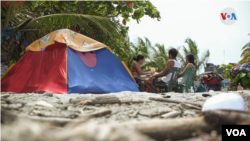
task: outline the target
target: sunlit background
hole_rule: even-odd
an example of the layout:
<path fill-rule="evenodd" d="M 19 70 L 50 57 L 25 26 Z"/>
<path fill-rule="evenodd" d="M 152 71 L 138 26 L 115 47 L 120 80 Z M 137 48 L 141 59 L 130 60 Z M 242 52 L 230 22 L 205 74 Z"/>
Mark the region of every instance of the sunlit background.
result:
<path fill-rule="evenodd" d="M 241 49 L 249 40 L 250 28 L 250 1 L 173 1 L 153 0 L 152 3 L 160 12 L 162 17 L 160 22 L 155 19 L 153 21 L 149 16 L 144 16 L 139 24 L 137 24 L 136 20 L 132 20 L 126 24 L 129 26 L 129 37 L 132 42 L 136 42 L 137 37 L 142 37 L 140 38 L 148 37 L 153 44 L 158 43 L 163 44 L 167 47 L 173 47 L 188 46 L 184 42 L 187 37 L 189 37 L 197 43 L 199 49 L 201 54 L 209 48 L 210 54 L 209 60 L 208 62 L 216 65 L 232 63 L 237 63 L 240 61 Z M 231 25 L 226 25 L 221 22 L 220 18 L 220 14 L 222 10 L 227 7 L 232 7 L 236 12 L 237 20 L 235 24 Z M 205 68 L 201 68 L 201 72 L 203 72 Z M 224 50 L 225 52 L 225 58 L 224 55 Z"/>

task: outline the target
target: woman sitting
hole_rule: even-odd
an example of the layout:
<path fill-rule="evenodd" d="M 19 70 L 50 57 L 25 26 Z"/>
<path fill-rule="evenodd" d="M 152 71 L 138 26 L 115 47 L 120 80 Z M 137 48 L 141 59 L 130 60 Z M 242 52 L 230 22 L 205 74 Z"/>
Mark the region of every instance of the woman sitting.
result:
<path fill-rule="evenodd" d="M 143 82 L 140 78 L 141 75 L 147 75 L 151 74 L 150 75 L 154 73 L 152 72 L 143 72 L 140 66 L 143 64 L 144 64 L 145 60 L 145 57 L 142 55 L 138 55 L 138 56 L 133 58 L 133 60 L 137 61 L 133 64 L 132 73 L 132 74 L 135 79 L 137 84 L 140 85 L 140 82 L 143 86 L 144 84 L 144 80 Z"/>
<path fill-rule="evenodd" d="M 183 72 L 178 75 L 180 76 L 189 68 L 195 68 L 194 58 L 193 54 L 188 54 L 186 57 L 186 61 L 187 65 L 183 71 Z M 187 79 L 188 74 L 187 76 L 187 74 L 182 77 L 178 78 L 178 83 L 181 84 L 186 83 Z"/>

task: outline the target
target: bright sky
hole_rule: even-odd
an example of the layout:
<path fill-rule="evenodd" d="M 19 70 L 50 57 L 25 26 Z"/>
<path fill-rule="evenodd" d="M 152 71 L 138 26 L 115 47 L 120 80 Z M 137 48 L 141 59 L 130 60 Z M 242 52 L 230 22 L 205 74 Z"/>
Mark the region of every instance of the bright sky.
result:
<path fill-rule="evenodd" d="M 134 42 L 138 36 L 142 38 L 147 37 L 153 44 L 157 43 L 164 44 L 166 48 L 171 47 L 188 46 L 184 42 L 187 37 L 189 37 L 193 40 L 195 40 L 197 44 L 201 54 L 206 50 L 209 49 L 210 53 L 209 63 L 214 63 L 215 65 L 219 65 L 223 63 L 236 63 L 240 61 L 241 49 L 246 43 L 250 41 L 250 36 L 248 35 L 250 32 L 250 1 L 201 1 L 203 0 L 195 1 L 182 1 L 150 0 L 154 4 L 160 12 L 161 16 L 161 20 L 160 22 L 147 16 L 144 16 L 138 25 L 134 19 L 127 23 L 127 26 L 129 26 L 129 33 L 130 41 Z M 233 25 L 226 25 L 221 22 L 220 18 L 220 14 L 223 9 L 228 7 L 232 7 L 236 12 L 237 20 Z M 223 52 L 225 49 L 225 60 L 224 62 Z M 201 72 L 205 71 L 203 68 Z"/>

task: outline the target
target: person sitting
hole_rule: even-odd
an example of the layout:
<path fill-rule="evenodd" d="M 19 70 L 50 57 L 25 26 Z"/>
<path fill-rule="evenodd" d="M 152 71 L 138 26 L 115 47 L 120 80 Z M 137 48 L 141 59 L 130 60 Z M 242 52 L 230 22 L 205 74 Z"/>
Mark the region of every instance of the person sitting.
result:
<path fill-rule="evenodd" d="M 140 85 L 140 84 L 144 85 L 144 80 L 143 82 L 140 78 L 141 75 L 148 75 L 148 74 L 152 75 L 154 73 L 152 72 L 143 72 L 140 66 L 143 64 L 144 64 L 145 60 L 145 57 L 142 55 L 138 55 L 138 56 L 133 58 L 133 60 L 137 61 L 133 64 L 132 73 L 133 77 L 134 77 L 137 84 Z"/>
<path fill-rule="evenodd" d="M 187 55 L 186 56 L 186 61 L 187 65 L 183 71 L 183 72 L 178 75 L 180 76 L 189 68 L 195 68 L 194 58 L 193 54 L 189 54 Z M 178 83 L 181 84 L 186 83 L 188 75 L 187 74 L 182 77 L 178 78 Z"/>
<path fill-rule="evenodd" d="M 151 92 L 153 92 L 153 85 L 152 85 L 154 81 L 154 78 L 157 76 L 161 76 L 166 74 L 170 68 L 176 67 L 177 68 L 181 68 L 181 64 L 180 62 L 176 60 L 176 55 L 177 57 L 178 52 L 175 48 L 171 48 L 173 49 L 170 49 L 168 53 L 169 57 L 169 59 L 166 65 L 166 66 L 163 71 L 157 74 L 155 74 L 150 78 L 147 80 L 145 82 L 146 87 L 150 87 L 151 85 Z M 167 76 L 162 77 L 162 79 L 159 79 L 158 83 L 169 83 L 170 79 L 171 81 L 171 76 L 176 74 L 169 73 Z M 157 90 L 158 94 L 160 91 L 160 90 L 158 87 Z"/>

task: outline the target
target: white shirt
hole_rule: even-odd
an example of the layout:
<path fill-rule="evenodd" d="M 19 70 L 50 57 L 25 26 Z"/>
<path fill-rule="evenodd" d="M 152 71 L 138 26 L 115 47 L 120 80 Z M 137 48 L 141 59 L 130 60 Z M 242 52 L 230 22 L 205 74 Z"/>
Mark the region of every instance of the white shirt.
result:
<path fill-rule="evenodd" d="M 162 81 L 165 81 L 163 82 L 168 83 L 171 79 L 172 73 L 171 73 L 166 76 L 162 77 Z M 172 67 L 181 68 L 181 63 L 179 61 L 172 59 L 174 62 L 174 66 Z M 175 73 L 174 75 L 176 75 Z"/>

